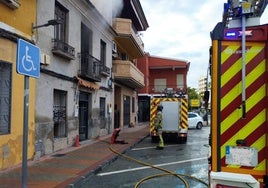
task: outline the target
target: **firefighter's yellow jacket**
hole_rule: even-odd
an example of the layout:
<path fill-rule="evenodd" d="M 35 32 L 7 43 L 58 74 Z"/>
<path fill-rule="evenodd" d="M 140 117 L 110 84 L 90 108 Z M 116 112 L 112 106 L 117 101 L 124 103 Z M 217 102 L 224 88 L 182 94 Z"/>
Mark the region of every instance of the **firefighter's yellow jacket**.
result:
<path fill-rule="evenodd" d="M 155 118 L 154 123 L 154 128 L 159 131 L 160 130 L 162 129 L 162 112 L 160 111 L 158 111 Z"/>

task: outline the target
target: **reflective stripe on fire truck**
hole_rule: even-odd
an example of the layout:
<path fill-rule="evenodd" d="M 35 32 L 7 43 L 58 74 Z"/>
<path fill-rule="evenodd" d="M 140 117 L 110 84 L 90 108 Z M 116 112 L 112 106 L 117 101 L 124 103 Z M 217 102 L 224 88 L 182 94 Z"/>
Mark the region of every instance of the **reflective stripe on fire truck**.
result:
<path fill-rule="evenodd" d="M 151 133 L 154 129 L 154 126 L 153 125 L 154 119 L 156 115 L 157 109 L 158 104 L 159 106 L 160 100 L 159 98 L 153 98 L 155 99 L 151 99 L 150 104 L 150 131 Z"/>
<path fill-rule="evenodd" d="M 182 109 L 178 109 L 182 111 L 181 114 L 181 119 L 183 122 L 181 121 L 181 125 L 179 121 L 178 124 L 179 127 L 180 125 L 183 129 L 187 129 L 188 127 L 188 103 L 187 99 L 182 99 L 182 100 L 178 98 L 152 98 L 150 102 L 150 132 L 154 131 L 154 127 L 153 125 L 154 119 L 156 115 L 157 111 L 157 106 L 163 101 L 181 101 L 182 103 Z M 165 110 L 164 108 L 163 110 Z"/>
<path fill-rule="evenodd" d="M 188 103 L 187 99 L 182 99 L 181 102 L 181 123 L 180 125 L 182 129 L 187 129 L 188 127 Z"/>
<path fill-rule="evenodd" d="M 259 43 L 247 42 L 246 51 L 246 107 L 247 105 L 246 114 L 246 119 L 241 118 L 242 111 L 241 110 L 241 71 L 242 67 L 241 58 L 241 42 L 229 42 L 223 41 L 221 47 L 220 76 L 219 82 L 220 86 L 219 101 L 219 105 L 220 115 L 218 120 L 220 128 L 220 162 L 221 170 L 226 172 L 247 173 L 259 178 L 260 180 L 264 174 L 265 176 L 266 164 L 265 149 L 267 149 L 266 144 L 266 133 L 265 128 L 267 120 L 267 99 L 266 95 L 267 85 L 267 79 L 265 55 L 265 43 Z M 228 165 L 225 163 L 226 157 L 226 146 L 235 146 L 238 139 L 242 139 L 246 141 L 247 146 L 257 148 L 258 152 L 258 164 L 254 167 L 246 167 L 234 165 Z"/>

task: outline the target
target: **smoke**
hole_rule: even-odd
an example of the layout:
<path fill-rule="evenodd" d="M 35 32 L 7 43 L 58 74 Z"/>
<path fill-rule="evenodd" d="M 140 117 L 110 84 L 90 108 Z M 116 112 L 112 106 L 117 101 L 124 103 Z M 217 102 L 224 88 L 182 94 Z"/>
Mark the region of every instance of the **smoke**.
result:
<path fill-rule="evenodd" d="M 118 17 L 120 14 L 123 8 L 123 4 L 124 6 L 123 1 L 124 0 L 112 0 L 112 11 L 113 17 Z"/>

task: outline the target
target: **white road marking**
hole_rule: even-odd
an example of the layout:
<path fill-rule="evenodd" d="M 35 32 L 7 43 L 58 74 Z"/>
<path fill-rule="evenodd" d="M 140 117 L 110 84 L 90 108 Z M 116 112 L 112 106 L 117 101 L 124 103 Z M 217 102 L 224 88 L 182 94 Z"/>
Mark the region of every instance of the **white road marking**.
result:
<path fill-rule="evenodd" d="M 154 148 L 155 150 L 156 146 L 149 146 L 151 147 L 147 147 L 133 148 L 130 150 L 135 151 L 143 150 L 150 149 Z M 175 145 L 165 145 L 165 147 L 170 147 L 179 146 L 177 144 Z"/>
<path fill-rule="evenodd" d="M 148 147 L 138 147 L 130 149 L 133 151 L 136 151 L 150 149 L 154 148 L 155 150 L 156 146 L 150 146 Z M 170 145 L 165 145 L 165 148 L 170 147 L 176 147 L 181 145 L 177 144 L 172 144 Z M 189 142 L 185 145 L 196 145 L 197 143 L 201 143 L 199 142 Z M 208 143 L 206 142 L 202 145 L 206 147 L 207 147 L 205 143 Z"/>
<path fill-rule="evenodd" d="M 108 175 L 117 174 L 121 173 L 134 171 L 148 169 L 153 167 L 148 166 L 144 166 L 144 167 L 133 168 L 131 169 L 121 170 L 109 172 L 96 174 L 98 175 L 96 176 L 104 176 Z M 171 165 L 184 163 L 196 161 L 207 159 L 207 157 L 201 157 L 203 158 L 198 158 L 186 160 L 173 162 L 168 163 L 164 163 L 153 165 L 157 167 L 158 167 Z"/>

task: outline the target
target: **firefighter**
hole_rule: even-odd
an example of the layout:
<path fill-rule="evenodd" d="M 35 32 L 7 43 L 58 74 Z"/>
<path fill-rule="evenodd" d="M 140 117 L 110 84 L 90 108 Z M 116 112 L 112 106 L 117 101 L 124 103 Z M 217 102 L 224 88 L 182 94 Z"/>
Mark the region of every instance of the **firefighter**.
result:
<path fill-rule="evenodd" d="M 160 104 L 157 108 L 157 112 L 154 122 L 154 127 L 157 132 L 159 136 L 159 145 L 155 148 L 158 149 L 164 149 L 164 143 L 162 135 L 162 114 L 163 106 L 161 105 Z"/>

